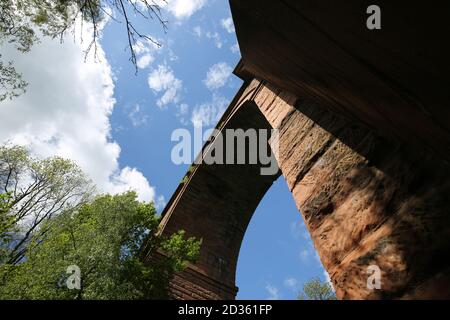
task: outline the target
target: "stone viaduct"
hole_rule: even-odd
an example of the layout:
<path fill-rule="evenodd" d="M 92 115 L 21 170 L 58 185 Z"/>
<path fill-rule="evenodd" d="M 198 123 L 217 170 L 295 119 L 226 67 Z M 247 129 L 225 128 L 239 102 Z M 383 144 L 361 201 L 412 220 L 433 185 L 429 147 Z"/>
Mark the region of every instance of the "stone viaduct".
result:
<path fill-rule="evenodd" d="M 245 81 L 216 127 L 219 131 L 229 128 L 276 128 L 280 131 L 278 159 L 279 175 L 263 176 L 259 174 L 260 165 L 193 165 L 164 210 L 160 231 L 167 235 L 184 228 L 188 235 L 203 239 L 200 259 L 174 278 L 171 284 L 171 296 L 176 299 L 234 299 L 236 295 L 235 274 L 241 242 L 253 213 L 266 192 L 281 173 L 287 183 L 320 257 L 332 280 L 338 298 L 355 299 L 450 298 L 450 120 L 450 90 L 443 84 L 448 83 L 450 55 L 443 42 L 442 33 L 447 33 L 446 18 L 449 2 L 423 6 L 406 1 L 376 1 L 382 10 L 382 30 L 367 30 L 365 23 L 369 1 L 255 0 L 231 0 L 230 3 L 242 56 L 234 73 Z M 367 289 L 367 267 L 375 264 L 381 269 L 381 290 Z M 210 152 L 215 140 L 211 139 L 203 148 L 204 153 Z"/>

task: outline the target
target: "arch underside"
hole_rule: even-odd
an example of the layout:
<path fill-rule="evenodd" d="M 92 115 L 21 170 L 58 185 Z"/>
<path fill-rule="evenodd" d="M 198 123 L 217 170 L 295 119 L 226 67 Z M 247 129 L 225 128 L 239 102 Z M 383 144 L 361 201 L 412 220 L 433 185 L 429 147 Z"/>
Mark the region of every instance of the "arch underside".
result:
<path fill-rule="evenodd" d="M 262 164 L 214 164 L 210 165 L 204 163 L 192 165 L 174 200 L 169 204 L 162 221 L 163 234 L 171 234 L 181 229 L 186 231 L 187 236 L 194 236 L 202 241 L 200 259 L 195 265 L 191 265 L 184 278 L 177 286 L 176 279 L 174 285 L 179 288 L 173 292 L 181 297 L 186 293 L 192 298 L 226 298 L 231 299 L 235 297 L 237 290 L 235 286 L 235 275 L 240 246 L 246 230 L 254 211 L 267 191 L 280 174 L 277 169 L 275 175 L 260 175 Z M 227 142 L 225 133 L 227 129 L 265 129 L 270 130 L 271 126 L 251 98 L 257 86 L 253 86 L 253 90 L 247 90 L 243 96 L 248 93 L 248 98 L 235 102 L 239 105 L 229 107 L 234 111 L 223 117 L 217 129 L 223 133 L 224 156 L 231 151 L 226 149 Z M 193 282 L 202 281 L 204 287 L 211 287 L 209 292 L 197 291 L 193 290 L 194 283 L 187 283 L 185 277 L 194 277 Z M 203 147 L 203 155 L 209 154 L 218 140 L 214 140 Z M 246 142 L 246 155 L 249 150 L 249 146 Z M 188 291 L 182 289 L 189 285 Z"/>
<path fill-rule="evenodd" d="M 444 30 L 446 9 L 440 2 L 436 7 L 410 3 L 406 6 L 400 1 L 381 1 L 380 6 L 386 9 L 385 22 L 388 27 L 374 34 L 359 26 L 366 1 L 349 1 L 336 7 L 335 1 L 314 2 L 299 0 L 230 0 L 231 7 L 242 58 L 235 72 L 246 81 L 218 124 L 217 129 L 236 128 L 275 128 L 279 130 L 278 164 L 308 229 L 316 249 L 333 283 L 338 298 L 359 299 L 403 298 L 450 298 L 450 220 L 449 208 L 450 191 L 449 168 L 450 150 L 449 91 L 445 86 L 449 71 L 448 56 L 438 30 Z M 179 186 L 165 209 L 161 232 L 168 235 L 180 229 L 186 230 L 187 234 L 203 239 L 200 260 L 181 274 L 177 274 L 171 284 L 172 297 L 179 299 L 232 299 L 236 296 L 235 271 L 240 245 L 248 223 L 256 207 L 277 176 L 260 176 L 260 165 L 197 165 L 188 172 L 187 181 Z M 368 267 L 377 265 L 381 271 L 381 289 L 374 290 L 367 287 Z"/>
<path fill-rule="evenodd" d="M 246 83 L 216 128 L 221 131 L 229 128 L 279 129 L 278 164 L 310 233 L 316 249 L 332 280 L 339 298 L 357 298 L 448 297 L 448 282 L 450 221 L 446 201 L 450 195 L 450 186 L 446 178 L 449 171 L 448 165 L 428 153 L 416 150 L 412 153 L 396 139 L 387 140 L 365 126 L 354 123 L 307 100 L 299 100 L 293 95 L 256 80 Z M 199 261 L 174 278 L 171 284 L 172 297 L 179 299 L 234 299 L 237 292 L 235 284 L 236 265 L 242 240 L 253 213 L 266 192 L 279 175 L 265 176 L 260 174 L 261 165 L 211 165 L 202 164 L 193 166 L 165 209 L 161 226 L 163 234 L 169 235 L 183 228 L 188 235 L 203 239 Z M 367 288 L 367 268 L 374 264 L 381 268 L 383 288 L 375 291 Z M 204 146 L 204 153 L 210 147 L 212 142 Z"/>

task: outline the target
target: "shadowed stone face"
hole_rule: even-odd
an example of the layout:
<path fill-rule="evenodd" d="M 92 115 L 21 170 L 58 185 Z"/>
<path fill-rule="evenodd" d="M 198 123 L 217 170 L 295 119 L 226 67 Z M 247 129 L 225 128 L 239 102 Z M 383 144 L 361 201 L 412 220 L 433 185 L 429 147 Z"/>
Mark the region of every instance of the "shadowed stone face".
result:
<path fill-rule="evenodd" d="M 211 283 L 211 292 L 206 294 L 196 293 L 195 298 L 234 298 L 237 291 L 235 287 L 235 272 L 240 246 L 248 224 L 252 215 L 263 196 L 273 183 L 280 176 L 277 169 L 274 175 L 261 175 L 262 164 L 211 164 L 201 163 L 192 167 L 189 174 L 166 209 L 162 223 L 163 229 L 163 234 L 170 234 L 184 228 L 188 236 L 194 236 L 202 240 L 202 245 L 200 259 L 189 271 L 193 276 Z M 228 129 L 272 129 L 254 102 L 247 98 L 230 107 L 230 109 L 236 108 L 228 117 L 224 117 L 217 131 L 224 131 Z M 216 142 L 212 141 L 204 146 L 203 151 L 207 153 Z M 232 152 L 225 149 L 224 155 Z M 222 145 L 227 146 L 226 140 Z M 249 147 L 248 142 L 244 148 Z M 267 145 L 268 141 L 263 142 Z"/>
<path fill-rule="evenodd" d="M 338 298 L 353 299 L 450 298 L 450 218 L 448 202 L 450 198 L 449 162 L 450 154 L 449 92 L 444 85 L 449 74 L 448 52 L 441 48 L 442 41 L 435 31 L 445 29 L 447 9 L 417 4 L 381 0 L 378 4 L 383 12 L 383 28 L 369 34 L 365 24 L 365 1 L 341 1 L 338 6 L 332 1 L 285 0 L 281 1 L 230 0 L 231 7 L 243 58 L 235 72 L 246 81 L 217 126 L 218 131 L 228 128 L 278 129 L 279 134 L 276 155 L 280 172 L 284 176 L 321 259 L 331 278 Z M 186 230 L 188 235 L 203 239 L 200 260 L 172 280 L 171 287 L 172 296 L 177 299 L 232 299 L 236 296 L 235 271 L 241 242 L 254 210 L 277 176 L 260 176 L 261 165 L 211 165 L 201 164 L 193 167 L 184 183 L 180 185 L 164 211 L 161 232 L 168 235 L 180 229 Z M 372 282 L 375 272 L 379 278 Z"/>
<path fill-rule="evenodd" d="M 450 187 L 445 177 L 450 168 L 427 153 L 410 153 L 398 141 L 381 138 L 368 128 L 354 124 L 310 102 L 298 101 L 295 97 L 255 80 L 243 88 L 220 123 L 218 130 L 229 128 L 266 128 L 272 126 L 279 130 L 278 164 L 311 235 L 316 249 L 333 282 L 338 297 L 346 299 L 369 299 L 415 297 L 448 297 L 448 287 L 442 288 L 442 283 L 448 280 L 446 255 L 439 255 L 449 252 L 450 221 L 445 201 L 450 195 Z M 179 299 L 233 299 L 236 293 L 235 274 L 240 245 L 251 217 L 259 202 L 278 176 L 261 176 L 260 165 L 213 165 L 201 164 L 191 169 L 187 179 L 179 188 L 165 210 L 161 226 L 163 234 L 170 234 L 180 229 L 187 230 L 187 235 L 203 239 L 200 260 L 186 271 L 176 276 L 172 283 L 172 295 Z M 374 288 L 368 284 L 374 265 L 380 273 L 380 288 Z"/>

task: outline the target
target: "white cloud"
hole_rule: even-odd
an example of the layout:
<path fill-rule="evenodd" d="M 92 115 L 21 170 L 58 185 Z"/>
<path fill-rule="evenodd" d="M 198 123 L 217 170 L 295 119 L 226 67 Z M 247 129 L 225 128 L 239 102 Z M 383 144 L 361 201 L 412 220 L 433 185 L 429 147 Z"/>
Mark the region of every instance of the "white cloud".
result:
<path fill-rule="evenodd" d="M 196 127 L 207 126 L 215 125 L 215 124 L 220 118 L 230 102 L 225 98 L 214 93 L 211 101 L 200 105 L 194 108 L 191 116 L 191 120 L 192 124 Z"/>
<path fill-rule="evenodd" d="M 169 60 L 172 62 L 177 61 L 179 58 L 172 49 L 169 48 L 168 53 Z"/>
<path fill-rule="evenodd" d="M 147 68 L 154 60 L 155 59 L 154 56 L 153 56 L 149 54 L 145 54 L 137 59 L 137 64 L 138 68 L 143 69 Z"/>
<path fill-rule="evenodd" d="M 333 284 L 329 275 L 325 269 L 323 272 L 326 282 L 330 285 L 333 290 L 334 291 L 335 291 L 334 288 Z"/>
<path fill-rule="evenodd" d="M 133 126 L 133 127 L 137 127 L 145 125 L 148 123 L 148 115 L 144 114 L 143 113 L 139 104 L 135 104 L 132 108 L 130 112 L 129 111 L 128 116 Z"/>
<path fill-rule="evenodd" d="M 311 255 L 310 251 L 307 249 L 302 249 L 299 254 L 300 258 L 303 263 L 308 263 Z"/>
<path fill-rule="evenodd" d="M 144 201 L 150 199 L 154 201 L 155 197 L 155 192 L 154 188 L 150 186 L 147 180 L 140 171 L 134 168 L 125 167 L 118 175 L 113 176 L 112 181 L 113 182 L 109 187 L 107 191 L 114 194 L 123 192 L 131 190 L 141 190 L 138 197 L 140 201 Z"/>
<path fill-rule="evenodd" d="M 141 38 L 136 41 L 136 42 L 133 46 L 133 48 L 136 54 L 139 55 L 149 53 L 151 53 L 159 49 L 158 45 L 156 43 L 149 40 L 147 39 Z"/>
<path fill-rule="evenodd" d="M 230 47 L 230 51 L 235 54 L 240 54 L 240 48 L 238 43 L 236 43 Z"/>
<path fill-rule="evenodd" d="M 296 239 L 300 238 L 302 231 L 302 225 L 300 221 L 292 221 L 290 227 L 291 235 Z"/>
<path fill-rule="evenodd" d="M 182 104 L 178 106 L 179 110 L 179 113 L 182 115 L 186 115 L 189 111 L 189 106 L 186 104 Z"/>
<path fill-rule="evenodd" d="M 310 242 L 310 236 L 306 227 L 302 220 L 295 220 L 297 221 L 293 221 L 290 226 L 291 232 L 292 235 L 294 239 L 299 239 L 300 237 L 309 242 Z"/>
<path fill-rule="evenodd" d="M 157 101 L 157 105 L 161 108 L 169 104 L 174 103 L 178 103 L 180 99 L 180 92 L 182 88 L 182 81 L 176 78 L 171 68 L 165 65 L 160 65 L 150 73 L 148 79 L 148 84 L 151 89 L 156 93 L 163 93 L 161 97 Z"/>
<path fill-rule="evenodd" d="M 221 24 L 224 29 L 229 33 L 234 33 L 235 31 L 235 29 L 233 21 L 231 17 L 230 17 L 226 19 L 221 19 Z"/>
<path fill-rule="evenodd" d="M 282 297 L 281 296 L 279 292 L 278 288 L 275 287 L 269 284 L 267 284 L 265 288 L 269 295 L 267 299 L 270 300 L 278 300 Z"/>
<path fill-rule="evenodd" d="M 284 286 L 290 289 L 290 290 L 297 291 L 298 289 L 298 280 L 292 277 L 289 277 L 284 280 Z"/>
<path fill-rule="evenodd" d="M 178 19 L 184 19 L 188 18 L 203 7 L 206 4 L 207 0 L 167 0 L 167 2 L 162 2 L 164 1 L 160 0 L 156 2 L 158 3 L 172 14 Z"/>
<path fill-rule="evenodd" d="M 183 104 L 177 105 L 177 111 L 176 116 L 179 120 L 182 125 L 188 125 L 189 122 L 187 118 L 189 111 L 189 105 L 185 103 L 181 103 Z"/>
<path fill-rule="evenodd" d="M 155 201 L 154 200 L 154 205 L 157 210 L 159 210 L 164 209 L 164 208 L 166 205 L 167 204 L 165 200 L 164 196 L 160 195 L 160 197 L 159 195 Z"/>
<path fill-rule="evenodd" d="M 212 32 L 208 31 L 206 34 L 206 36 L 208 39 L 212 39 L 214 41 L 214 45 L 219 49 L 221 49 L 223 45 L 222 40 L 218 32 Z"/>
<path fill-rule="evenodd" d="M 317 263 L 318 263 L 319 266 L 322 266 L 322 263 L 319 255 L 317 251 L 314 250 L 315 254 L 315 258 Z M 312 243 L 311 241 L 311 246 L 313 246 Z"/>
<path fill-rule="evenodd" d="M 240 53 L 240 49 L 238 43 L 236 43 L 230 47 L 231 52 L 235 54 L 239 54 Z"/>
<path fill-rule="evenodd" d="M 198 37 L 198 38 L 202 37 L 203 33 L 203 31 L 201 27 L 199 26 L 197 26 L 193 28 L 193 31 L 194 35 Z"/>
<path fill-rule="evenodd" d="M 57 40 L 43 38 L 41 43 L 34 45 L 30 54 L 20 54 L 14 49 L 6 45 L 1 48 L 5 59 L 13 59 L 17 68 L 29 83 L 28 91 L 23 95 L 11 101 L 5 101 L 0 104 L 0 142 L 10 141 L 10 142 L 28 146 L 34 154 L 45 157 L 56 155 L 74 160 L 91 177 L 101 192 L 115 192 L 119 190 L 132 189 L 137 191 L 141 200 L 150 201 L 154 199 L 155 190 L 137 169 L 128 167 L 121 169 L 119 164 L 120 146 L 111 139 L 111 127 L 109 118 L 115 104 L 113 77 L 111 70 L 101 46 L 98 47 L 98 64 L 91 56 L 85 63 L 83 49 L 79 42 L 69 38 L 62 44 Z M 85 30 L 84 35 L 91 34 Z M 84 43 L 90 43 L 85 39 Z"/>
<path fill-rule="evenodd" d="M 207 73 L 206 77 L 203 82 L 210 90 L 218 89 L 224 86 L 227 82 L 232 73 L 233 69 L 225 62 L 221 62 L 211 66 Z"/>
<path fill-rule="evenodd" d="M 192 30 L 193 35 L 197 38 L 200 39 L 204 36 L 208 39 L 212 40 L 213 43 L 216 48 L 221 49 L 223 46 L 227 41 L 222 39 L 221 35 L 216 31 L 205 31 L 199 26 L 195 26 Z"/>
<path fill-rule="evenodd" d="M 136 63 L 138 67 L 138 68 L 143 69 L 147 68 L 155 59 L 155 55 L 158 51 L 160 48 L 153 42 L 147 39 L 140 39 L 136 41 L 136 42 L 133 46 L 134 51 L 137 57 L 137 59 Z"/>

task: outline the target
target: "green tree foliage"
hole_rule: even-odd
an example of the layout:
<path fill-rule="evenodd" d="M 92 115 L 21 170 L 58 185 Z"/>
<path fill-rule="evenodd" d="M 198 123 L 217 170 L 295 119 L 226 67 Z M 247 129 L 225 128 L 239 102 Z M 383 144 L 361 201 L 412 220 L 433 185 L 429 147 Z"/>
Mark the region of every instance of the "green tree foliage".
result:
<path fill-rule="evenodd" d="M 163 18 L 159 4 L 152 0 L 23 0 L 0 0 L 0 45 L 7 43 L 12 44 L 20 53 L 30 52 L 32 46 L 39 40 L 39 36 L 48 36 L 54 38 L 58 38 L 62 41 L 67 32 L 73 33 L 77 24 L 89 23 L 91 27 L 91 40 L 87 47 L 86 56 L 93 49 L 96 57 L 98 39 L 101 28 L 101 23 L 107 18 L 120 23 L 124 26 L 127 37 L 127 46 L 130 51 L 130 59 L 137 71 L 135 48 L 138 39 L 143 39 L 160 46 L 159 42 L 152 37 L 138 31 L 134 25 L 131 18 L 137 16 L 149 20 L 156 19 L 166 32 L 168 23 Z M 16 71 L 11 61 L 3 62 L 0 54 L 0 102 L 8 98 L 12 99 L 24 92 L 27 85 L 20 73 Z"/>
<path fill-rule="evenodd" d="M 11 61 L 5 63 L 1 60 L 2 57 L 0 53 L 0 102 L 6 99 L 12 99 L 24 93 L 27 83 L 22 79 L 22 75 L 16 71 Z"/>
<path fill-rule="evenodd" d="M 4 245 L 10 243 L 11 239 L 11 235 L 8 231 L 12 229 L 12 226 L 14 222 L 14 217 L 8 214 L 10 207 L 11 200 L 12 198 L 10 193 L 1 193 L 0 196 L 0 262 L 2 261 L 2 257 L 5 257 L 9 251 Z"/>
<path fill-rule="evenodd" d="M 0 147 L 0 263 L 5 263 L 13 265 L 20 263 L 24 256 L 31 238 L 45 233 L 44 222 L 67 209 L 76 207 L 88 201 L 94 192 L 94 187 L 77 165 L 71 161 L 58 157 L 54 157 L 42 160 L 31 157 L 28 150 L 23 147 L 6 145 Z"/>
<path fill-rule="evenodd" d="M 31 242 L 32 249 L 27 253 L 24 262 L 10 270 L 0 287 L 0 298 L 27 299 L 149 299 L 166 297 L 166 287 L 172 274 L 183 269 L 188 261 L 194 261 L 198 255 L 200 242 L 192 238 L 185 240 L 184 233 L 180 232 L 167 239 L 158 234 L 159 219 L 152 204 L 138 203 L 135 192 L 129 192 L 124 194 L 112 196 L 108 195 L 98 197 L 92 202 L 75 209 L 68 210 L 46 222 L 46 233 L 44 238 L 33 238 Z M 81 273 L 81 289 L 70 290 L 66 285 L 68 275 L 66 271 L 70 265 L 79 266 Z M 142 247 L 145 240 L 146 244 L 145 255 L 151 254 L 159 249 L 165 251 L 166 257 L 144 264 Z"/>
<path fill-rule="evenodd" d="M 188 263 L 196 260 L 199 254 L 200 242 L 193 238 L 186 239 L 183 230 L 169 237 L 165 237 L 158 233 L 160 218 L 156 213 L 153 204 L 138 202 L 136 192 L 129 192 L 119 195 L 103 195 L 94 197 L 95 189 L 79 168 L 73 162 L 57 157 L 42 159 L 33 158 L 27 149 L 19 146 L 7 145 L 0 147 L 0 299 L 141 299 L 166 298 L 168 284 L 174 272 L 182 271 Z M 80 269 L 80 288 L 67 287 L 67 282 L 73 275 L 66 273 L 72 265 Z"/>
<path fill-rule="evenodd" d="M 336 300 L 336 297 L 332 287 L 328 282 L 320 281 L 322 280 L 317 277 L 312 279 L 304 284 L 303 289 L 299 294 L 298 299 L 301 300 Z"/>

